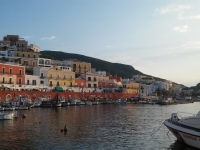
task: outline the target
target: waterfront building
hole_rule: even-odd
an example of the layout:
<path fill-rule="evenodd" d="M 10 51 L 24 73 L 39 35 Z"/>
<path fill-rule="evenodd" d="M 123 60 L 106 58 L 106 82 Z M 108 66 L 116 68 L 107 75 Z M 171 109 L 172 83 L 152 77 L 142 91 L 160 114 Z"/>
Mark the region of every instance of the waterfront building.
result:
<path fill-rule="evenodd" d="M 25 51 L 13 51 L 15 57 L 19 57 L 32 58 L 39 58 L 39 56 L 40 54 L 35 52 Z"/>
<path fill-rule="evenodd" d="M 156 90 L 160 88 L 159 87 L 157 84 L 153 83 L 154 84 L 147 84 L 148 91 L 149 95 L 157 95 Z"/>
<path fill-rule="evenodd" d="M 139 87 L 139 83 L 131 82 L 131 81 L 126 84 L 126 87 L 123 92 L 124 93 L 130 93 L 135 94 L 139 94 L 139 90 L 140 92 Z"/>
<path fill-rule="evenodd" d="M 139 85 L 140 91 L 140 97 L 143 98 L 147 98 L 149 96 L 148 87 L 146 84 L 141 84 Z"/>
<path fill-rule="evenodd" d="M 51 68 L 45 67 L 33 67 L 33 75 L 38 76 L 40 80 L 39 83 L 39 84 L 41 88 L 49 88 L 48 81 L 48 70 Z"/>
<path fill-rule="evenodd" d="M 16 46 L 17 47 L 17 51 L 27 51 L 28 49 L 28 40 L 27 42 L 24 38 L 20 38 L 19 35 L 6 35 L 8 36 L 4 36 L 3 41 L 10 41 L 10 46 Z"/>
<path fill-rule="evenodd" d="M 74 86 L 75 84 L 75 73 L 73 72 L 62 69 L 58 70 L 53 69 L 49 69 L 48 72 L 48 76 L 47 74 L 48 80 L 48 84 L 50 87 L 61 86 L 65 88 Z"/>
<path fill-rule="evenodd" d="M 182 86 L 177 84 L 173 84 L 171 88 L 170 88 L 173 92 L 178 94 L 179 93 L 182 91 Z"/>
<path fill-rule="evenodd" d="M 22 85 L 26 84 L 25 83 L 25 67 L 23 66 L 14 65 L 8 64 L 4 64 L 0 63 L 0 73 L 1 71 L 0 75 L 1 85 L 6 86 L 10 87 L 8 88 L 17 89 L 21 89 Z"/>
<path fill-rule="evenodd" d="M 25 75 L 25 85 L 23 86 L 24 90 L 26 90 L 39 89 L 40 87 L 40 77 L 35 75 Z"/>
<path fill-rule="evenodd" d="M 30 44 L 28 47 L 28 49 L 33 51 L 34 52 L 38 52 L 39 53 L 40 52 L 40 48 L 36 45 L 34 44 Z"/>
<path fill-rule="evenodd" d="M 84 91 L 86 87 L 86 80 L 81 78 L 76 78 L 75 81 L 75 87 L 77 87 L 73 89 L 77 89 L 74 91 L 79 92 L 86 92 Z"/>

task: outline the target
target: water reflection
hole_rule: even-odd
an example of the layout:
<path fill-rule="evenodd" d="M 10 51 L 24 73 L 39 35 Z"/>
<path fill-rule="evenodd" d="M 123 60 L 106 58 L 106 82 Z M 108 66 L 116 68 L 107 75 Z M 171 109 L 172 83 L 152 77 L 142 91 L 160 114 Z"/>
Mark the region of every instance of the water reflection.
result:
<path fill-rule="evenodd" d="M 192 148 L 177 142 L 175 137 L 170 133 L 168 133 L 168 129 L 162 124 L 165 119 L 170 117 L 170 114 L 175 111 L 183 111 L 187 110 L 191 113 L 197 113 L 200 105 L 198 102 L 193 104 L 173 105 L 169 106 L 149 105 L 142 105 L 130 104 L 123 106 L 111 104 L 112 105 L 80 106 L 73 106 L 61 108 L 36 108 L 26 111 L 19 111 L 17 115 L 27 114 L 27 118 L 23 120 L 0 121 L 0 149 L 74 149 L 141 149 L 169 149 L 173 150 L 178 149 L 191 150 Z M 67 132 L 61 132 L 65 125 L 67 126 L 68 130 Z"/>

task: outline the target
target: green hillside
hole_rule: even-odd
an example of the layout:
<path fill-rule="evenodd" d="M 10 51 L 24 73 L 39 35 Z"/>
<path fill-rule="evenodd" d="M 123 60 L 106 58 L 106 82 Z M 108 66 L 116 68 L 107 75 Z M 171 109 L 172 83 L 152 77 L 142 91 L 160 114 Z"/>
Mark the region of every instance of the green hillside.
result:
<path fill-rule="evenodd" d="M 106 71 L 108 74 L 113 75 L 121 76 L 123 78 L 131 78 L 133 74 L 134 75 L 140 74 L 141 76 L 143 73 L 137 70 L 135 70 L 133 66 L 129 65 L 122 64 L 118 63 L 113 63 L 106 61 L 95 58 L 90 57 L 82 55 L 76 54 L 67 53 L 58 51 L 41 51 L 40 53 L 42 54 L 41 57 L 50 58 L 54 58 L 58 60 L 72 59 L 76 59 L 80 61 L 91 63 L 92 67 L 92 68 L 96 68 L 97 71 Z"/>

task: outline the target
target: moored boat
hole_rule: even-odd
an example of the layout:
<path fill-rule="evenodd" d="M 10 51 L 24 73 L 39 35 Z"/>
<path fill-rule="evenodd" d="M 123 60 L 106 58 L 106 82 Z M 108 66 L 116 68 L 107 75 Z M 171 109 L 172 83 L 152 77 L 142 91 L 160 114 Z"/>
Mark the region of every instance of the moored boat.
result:
<path fill-rule="evenodd" d="M 173 134 L 179 141 L 188 145 L 198 148 L 200 148 L 200 125 L 199 127 L 200 121 L 200 110 L 197 114 L 192 116 L 179 118 L 179 117 L 177 113 L 172 113 L 170 118 L 166 120 L 165 120 L 164 124 Z"/>
<path fill-rule="evenodd" d="M 14 113 L 10 113 L 0 112 L 0 120 L 9 120 L 13 119 L 14 115 Z"/>

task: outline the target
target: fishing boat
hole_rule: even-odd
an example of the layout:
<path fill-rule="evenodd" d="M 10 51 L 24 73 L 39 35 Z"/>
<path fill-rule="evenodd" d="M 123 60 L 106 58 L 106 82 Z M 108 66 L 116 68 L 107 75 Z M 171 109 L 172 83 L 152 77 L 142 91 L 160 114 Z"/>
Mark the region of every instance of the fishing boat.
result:
<path fill-rule="evenodd" d="M 10 113 L 0 112 L 0 120 L 9 120 L 13 119 L 14 115 L 14 113 Z"/>
<path fill-rule="evenodd" d="M 32 108 L 34 106 L 34 102 L 33 104 L 32 100 L 29 99 L 25 96 L 19 95 L 17 100 L 15 100 L 11 102 L 11 106 L 16 107 L 14 108 L 20 107 L 20 110 L 23 106 L 24 109 L 28 108 Z"/>
<path fill-rule="evenodd" d="M 198 148 L 200 148 L 200 125 L 200 111 L 195 115 L 190 115 L 186 117 L 181 117 L 180 119 L 180 115 L 177 114 L 179 113 L 172 113 L 170 118 L 164 121 L 164 125 L 168 128 L 179 141 L 188 145 Z"/>
<path fill-rule="evenodd" d="M 57 94 L 54 99 L 54 100 L 51 101 L 53 107 L 61 107 L 62 105 L 62 103 L 58 95 L 59 94 Z"/>

